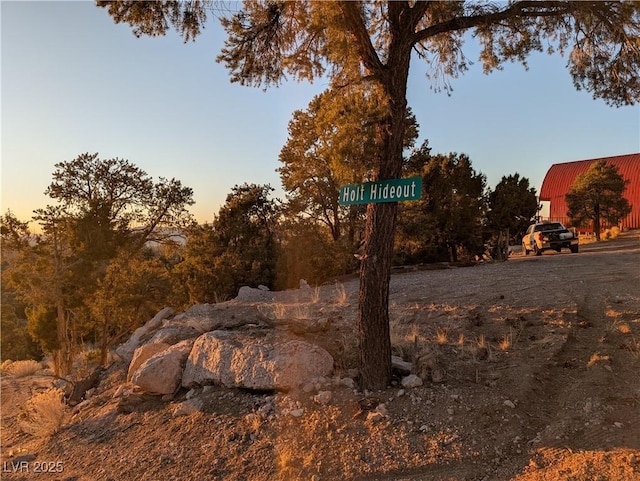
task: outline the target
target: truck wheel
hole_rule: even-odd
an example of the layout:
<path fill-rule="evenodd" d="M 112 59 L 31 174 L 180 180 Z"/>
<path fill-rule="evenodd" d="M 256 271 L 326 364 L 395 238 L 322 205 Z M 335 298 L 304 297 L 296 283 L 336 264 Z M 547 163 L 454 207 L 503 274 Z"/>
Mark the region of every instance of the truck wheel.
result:
<path fill-rule="evenodd" d="M 571 245 L 570 248 L 571 253 L 578 253 L 579 251 L 579 246 L 577 245 Z"/>
<path fill-rule="evenodd" d="M 542 254 L 542 250 L 537 247 L 537 245 L 534 245 L 534 252 L 536 256 L 541 256 Z"/>

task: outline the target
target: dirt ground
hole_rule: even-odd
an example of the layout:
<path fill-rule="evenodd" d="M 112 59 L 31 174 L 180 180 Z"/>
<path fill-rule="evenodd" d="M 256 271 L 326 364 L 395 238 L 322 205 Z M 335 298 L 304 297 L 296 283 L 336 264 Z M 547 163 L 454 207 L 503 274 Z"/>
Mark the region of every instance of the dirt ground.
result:
<path fill-rule="evenodd" d="M 22 432 L 17 418 L 28 397 L 52 385 L 51 377 L 2 378 L 2 480 L 96 480 L 272 480 L 621 481 L 640 480 L 640 231 L 631 231 L 614 240 L 581 246 L 579 254 L 549 252 L 539 257 L 513 255 L 508 261 L 461 268 L 397 270 L 392 279 L 390 305 L 393 352 L 411 362 L 425 384 L 404 389 L 397 378 L 385 392 L 358 393 L 344 379 L 355 365 L 355 326 L 358 280 L 322 287 L 313 305 L 288 306 L 333 317 L 336 325 L 319 340 L 336 358 L 336 379 L 313 381 L 298 392 L 260 393 L 209 387 L 189 393 L 181 391 L 169 402 L 140 392 L 125 405 L 114 394 L 125 380 L 126 365 L 113 364 L 88 402 L 68 409 L 63 429 L 49 438 L 38 438 Z M 200 411 L 175 417 L 175 408 L 192 395 L 203 402 Z M 318 402 L 319 391 L 331 391 L 329 402 Z"/>

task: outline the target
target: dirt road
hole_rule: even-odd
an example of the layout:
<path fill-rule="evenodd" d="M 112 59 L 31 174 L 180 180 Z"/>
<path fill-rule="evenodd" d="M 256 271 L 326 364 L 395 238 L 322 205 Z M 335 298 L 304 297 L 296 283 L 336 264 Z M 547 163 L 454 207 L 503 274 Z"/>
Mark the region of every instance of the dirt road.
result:
<path fill-rule="evenodd" d="M 640 445 L 640 243 L 638 233 L 629 233 L 614 241 L 582 246 L 579 254 L 548 252 L 539 257 L 514 256 L 507 263 L 436 272 L 422 278 L 420 272 L 394 279 L 393 298 L 398 306 L 420 300 L 409 285 L 422 283 L 424 295 L 441 311 L 441 323 L 431 309 L 426 316 L 436 323 L 418 322 L 425 338 L 434 340 L 443 358 L 439 363 L 446 366 L 449 389 L 455 387 L 470 396 L 474 414 L 463 418 L 466 433 L 486 439 L 479 459 L 484 458 L 486 479 L 551 480 L 640 479 L 637 467 Z M 460 336 L 485 337 L 495 351 L 493 363 L 459 361 L 449 345 Z M 470 453 L 459 466 L 462 475 L 441 479 L 482 479 Z M 512 402 L 516 408 L 485 410 L 487 397 Z M 474 374 L 487 388 L 484 395 L 470 388 Z M 493 450 L 497 453 L 491 469 L 486 461 L 487 454 Z M 449 331 L 447 343 L 438 343 L 438 332 Z M 428 469 L 409 479 L 431 479 Z"/>

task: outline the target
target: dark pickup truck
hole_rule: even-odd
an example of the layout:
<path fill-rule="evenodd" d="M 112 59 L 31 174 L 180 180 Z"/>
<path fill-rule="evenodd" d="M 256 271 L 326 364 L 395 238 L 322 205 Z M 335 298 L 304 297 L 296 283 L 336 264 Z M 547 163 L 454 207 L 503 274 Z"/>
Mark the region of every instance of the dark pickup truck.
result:
<path fill-rule="evenodd" d="M 543 222 L 530 225 L 525 234 L 522 240 L 523 253 L 526 255 L 533 251 L 536 255 L 541 255 L 544 250 L 553 250 L 560 252 L 562 248 L 569 248 L 572 253 L 577 253 L 579 248 L 578 237 L 575 231 L 567 229 L 562 223 L 556 222 Z"/>

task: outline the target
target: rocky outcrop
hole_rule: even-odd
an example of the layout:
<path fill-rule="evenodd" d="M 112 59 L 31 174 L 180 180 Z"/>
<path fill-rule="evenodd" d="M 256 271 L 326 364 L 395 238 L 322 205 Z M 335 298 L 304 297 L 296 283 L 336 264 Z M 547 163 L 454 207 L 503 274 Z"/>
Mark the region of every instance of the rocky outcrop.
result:
<path fill-rule="evenodd" d="M 403 360 L 403 359 L 397 356 L 391 356 L 391 364 L 392 370 L 396 371 L 400 374 L 404 376 L 412 373 L 412 364 Z"/>
<path fill-rule="evenodd" d="M 140 366 L 133 374 L 131 380 L 135 384 L 147 392 L 155 394 L 169 394 L 174 393 L 181 383 L 184 365 L 185 361 L 191 351 L 194 341 L 192 340 L 186 340 L 180 342 L 161 351 L 152 356 L 145 361 Z"/>
<path fill-rule="evenodd" d="M 185 340 L 194 339 L 200 335 L 201 333 L 193 327 L 174 323 L 174 325 L 170 325 L 164 326 L 154 334 L 148 342 L 151 344 L 158 343 L 162 343 L 172 345 Z"/>
<path fill-rule="evenodd" d="M 423 380 L 418 376 L 414 374 L 410 374 L 409 376 L 403 377 L 401 381 L 401 385 L 406 388 L 414 388 L 422 385 L 423 384 Z"/>
<path fill-rule="evenodd" d="M 253 288 L 246 286 L 242 286 L 239 290 L 236 300 L 243 302 L 258 302 L 273 301 L 275 298 L 273 293 L 267 289 Z"/>
<path fill-rule="evenodd" d="M 153 319 L 149 320 L 145 325 L 135 330 L 134 332 L 125 344 L 116 349 L 116 353 L 129 362 L 132 359 L 134 351 L 141 345 L 145 336 L 159 328 L 165 320 L 174 315 L 173 309 L 169 307 L 166 307 L 156 314 Z"/>
<path fill-rule="evenodd" d="M 312 380 L 330 375 L 333 370 L 333 357 L 322 347 L 324 334 L 342 320 L 338 312 L 317 306 L 318 293 L 307 285 L 299 290 L 274 292 L 262 286 L 258 289 L 242 288 L 237 298 L 224 303 L 196 305 L 177 315 L 169 308 L 165 308 L 132 335 L 117 351 L 129 364 L 127 380 L 148 393 L 172 395 L 179 386 L 190 387 L 213 384 L 267 391 L 288 391 Z"/>
<path fill-rule="evenodd" d="M 263 327 L 268 325 L 269 319 L 260 311 L 256 305 L 250 304 L 245 304 L 235 301 L 230 301 L 225 303 L 215 304 L 210 304 L 194 305 L 182 314 L 177 315 L 173 320 L 174 324 L 178 324 L 192 328 L 200 334 L 219 329 L 233 329 L 245 326 L 258 326 Z"/>
<path fill-rule="evenodd" d="M 147 344 L 140 347 L 135 350 L 129 366 L 127 377 L 127 381 L 130 382 L 133 376 L 143 363 L 156 354 L 167 349 L 171 345 L 164 343 L 155 343 L 151 344 Z"/>
<path fill-rule="evenodd" d="M 327 376 L 333 371 L 333 359 L 329 353 L 319 346 L 295 339 L 279 339 L 273 332 L 247 331 L 218 331 L 204 334 L 197 339 L 188 358 L 181 384 L 186 387 L 210 384 L 221 384 L 225 386 L 269 391 L 274 390 L 286 391 L 297 387 L 312 378 Z"/>

